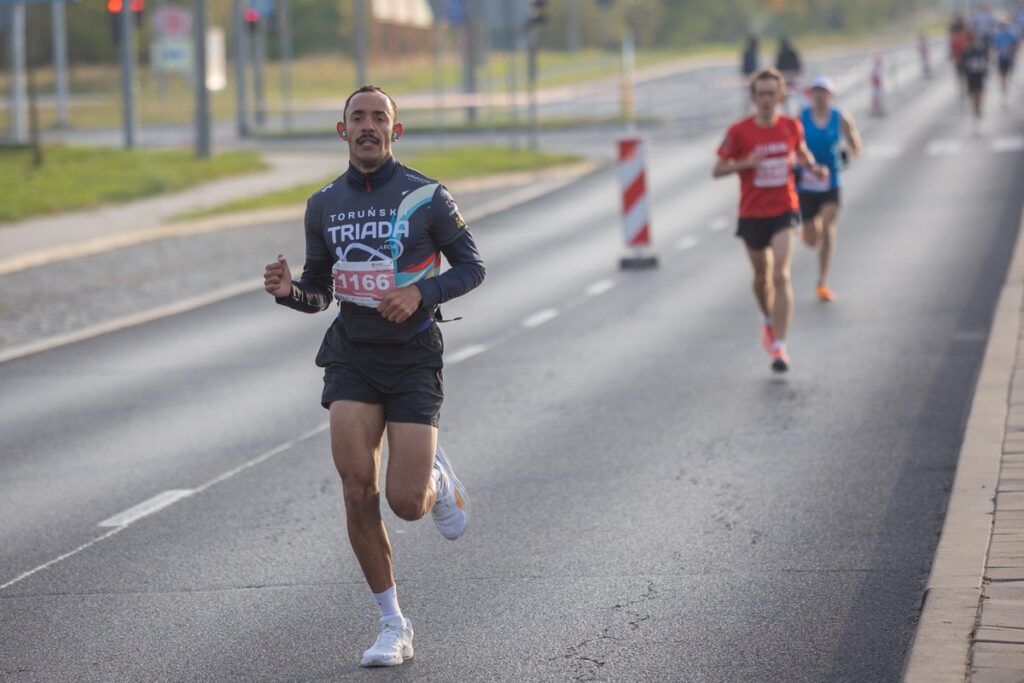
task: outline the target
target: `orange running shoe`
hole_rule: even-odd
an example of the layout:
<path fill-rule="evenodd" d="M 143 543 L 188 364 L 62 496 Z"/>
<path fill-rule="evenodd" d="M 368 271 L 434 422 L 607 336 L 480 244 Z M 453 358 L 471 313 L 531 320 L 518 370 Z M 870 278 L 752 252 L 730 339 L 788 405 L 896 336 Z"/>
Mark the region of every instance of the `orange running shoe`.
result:
<path fill-rule="evenodd" d="M 833 291 L 826 285 L 819 285 L 817 288 L 817 296 L 820 301 L 825 302 L 829 302 L 834 301 L 835 295 Z"/>
<path fill-rule="evenodd" d="M 771 351 L 772 359 L 771 369 L 778 373 L 785 372 L 789 369 L 790 360 L 786 351 L 782 348 L 777 348 Z"/>
<path fill-rule="evenodd" d="M 764 323 L 762 333 L 762 345 L 766 352 L 770 353 L 775 340 L 775 338 L 772 326 Z"/>

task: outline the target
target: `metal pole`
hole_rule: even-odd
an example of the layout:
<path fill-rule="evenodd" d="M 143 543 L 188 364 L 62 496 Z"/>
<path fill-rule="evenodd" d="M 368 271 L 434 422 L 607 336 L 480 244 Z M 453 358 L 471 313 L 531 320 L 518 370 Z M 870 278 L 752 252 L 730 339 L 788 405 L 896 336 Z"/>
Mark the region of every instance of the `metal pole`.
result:
<path fill-rule="evenodd" d="M 357 87 L 369 83 L 367 63 L 367 32 L 369 28 L 368 23 L 367 0 L 355 0 L 354 31 L 354 36 L 356 63 L 356 73 Z"/>
<path fill-rule="evenodd" d="M 264 73 L 267 47 L 266 42 L 266 19 L 263 16 L 255 26 L 255 33 L 253 37 L 253 94 L 255 113 L 255 120 L 257 127 L 264 127 L 266 120 L 266 110 L 264 86 Z"/>
<path fill-rule="evenodd" d="M 232 7 L 232 19 L 234 39 L 234 56 L 236 99 L 237 133 L 240 138 L 248 137 L 249 133 L 246 74 L 246 29 L 242 14 L 241 0 L 233 0 Z"/>
<path fill-rule="evenodd" d="M 277 15 L 278 41 L 281 66 L 283 109 L 284 124 L 285 130 L 291 130 L 293 126 L 292 95 L 291 65 L 292 59 L 292 40 L 288 15 L 288 0 L 277 0 Z"/>
<path fill-rule="evenodd" d="M 529 93 L 528 118 L 528 145 L 530 149 L 535 150 L 539 149 L 538 128 L 538 113 L 537 90 L 539 38 L 537 29 L 531 29 L 528 34 L 528 66 L 527 73 Z"/>
<path fill-rule="evenodd" d="M 445 50 L 443 22 L 435 16 L 434 21 L 434 41 L 435 41 L 433 58 L 434 64 L 434 84 L 435 120 L 436 136 L 440 147 L 444 147 L 446 141 L 445 128 L 444 83 L 444 62 Z"/>
<path fill-rule="evenodd" d="M 69 96 L 66 18 L 65 6 L 63 0 L 55 0 L 51 5 L 53 40 L 53 57 L 56 81 L 55 86 L 56 91 L 57 113 L 56 126 L 66 128 L 69 124 L 69 111 L 68 102 Z"/>
<path fill-rule="evenodd" d="M 207 83 L 207 51 L 206 47 L 207 21 L 207 14 L 205 0 L 195 0 L 195 6 L 193 23 L 195 50 L 195 82 L 196 92 L 195 129 L 196 133 L 195 146 L 195 153 L 198 158 L 205 159 L 211 157 L 211 139 L 209 93 Z"/>
<path fill-rule="evenodd" d="M 134 23 L 133 14 L 130 8 L 130 3 L 126 0 L 123 5 L 118 17 L 121 35 L 120 52 L 121 66 L 122 113 L 124 136 L 124 147 L 129 150 L 136 146 L 136 116 L 134 102 Z"/>
<path fill-rule="evenodd" d="M 466 13 L 464 24 L 464 93 L 469 96 L 475 96 L 477 92 L 476 61 L 477 14 L 474 0 L 464 0 Z M 469 104 L 466 109 L 467 123 L 475 123 L 477 116 L 477 109 L 475 105 Z"/>
<path fill-rule="evenodd" d="M 20 144 L 27 142 L 28 136 L 26 113 L 27 102 L 26 79 L 26 46 L 25 35 L 26 7 L 25 3 L 19 3 L 12 6 L 10 12 L 10 30 L 11 92 L 11 135 L 13 142 Z"/>
<path fill-rule="evenodd" d="M 518 105 L 517 60 L 519 45 L 519 28 L 514 3 L 504 3 L 507 43 L 507 83 L 509 103 L 508 107 L 510 142 L 512 148 L 516 149 L 520 148 L 520 136 L 518 116 Z"/>
<path fill-rule="evenodd" d="M 576 52 L 580 50 L 582 43 L 579 0 L 566 0 L 566 50 L 569 52 Z"/>

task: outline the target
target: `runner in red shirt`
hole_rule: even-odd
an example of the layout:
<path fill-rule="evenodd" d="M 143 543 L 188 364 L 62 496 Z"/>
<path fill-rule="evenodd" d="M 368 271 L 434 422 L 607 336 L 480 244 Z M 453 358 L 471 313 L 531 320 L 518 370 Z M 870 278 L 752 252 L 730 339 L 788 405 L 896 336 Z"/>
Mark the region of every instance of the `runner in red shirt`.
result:
<path fill-rule="evenodd" d="M 829 177 L 827 168 L 817 164 L 805 143 L 802 126 L 798 120 L 779 115 L 778 108 L 786 94 L 783 76 L 776 69 L 766 69 L 758 73 L 751 82 L 750 89 L 756 112 L 754 116 L 741 120 L 730 127 L 718 151 L 718 160 L 713 169 L 713 177 L 718 178 L 735 173 L 740 175 L 741 191 L 737 236 L 743 239 L 754 271 L 754 294 L 763 315 L 762 343 L 772 356 L 772 369 L 780 373 L 789 369 L 789 361 L 785 342 L 792 309 L 792 291 L 790 279 L 790 265 L 795 229 L 800 223 L 799 202 L 794 180 L 793 157 L 812 174 L 823 179 Z"/>

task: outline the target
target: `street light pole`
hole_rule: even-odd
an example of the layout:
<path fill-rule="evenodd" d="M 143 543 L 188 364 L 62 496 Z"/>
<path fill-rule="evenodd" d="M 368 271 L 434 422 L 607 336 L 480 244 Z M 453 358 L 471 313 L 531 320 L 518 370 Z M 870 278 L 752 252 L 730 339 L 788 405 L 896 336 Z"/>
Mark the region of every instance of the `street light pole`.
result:
<path fill-rule="evenodd" d="M 205 159 L 211 156 L 210 113 L 209 108 L 209 92 L 207 82 L 207 51 L 206 47 L 207 17 L 205 0 L 196 0 L 195 9 L 195 16 L 193 22 L 195 47 L 196 127 L 195 154 L 198 158 Z"/>
<path fill-rule="evenodd" d="M 367 33 L 369 29 L 368 23 L 367 0 L 355 0 L 354 31 L 354 38 L 356 58 L 356 72 L 357 88 L 369 82 L 367 63 Z"/>
<path fill-rule="evenodd" d="M 240 0 L 232 0 L 232 20 L 234 39 L 234 57 L 236 98 L 237 134 L 240 139 L 249 136 L 246 73 L 246 29 Z"/>
<path fill-rule="evenodd" d="M 125 149 L 133 149 L 136 144 L 136 116 L 134 100 L 134 21 L 130 3 L 126 0 L 122 5 L 118 18 L 120 30 L 120 39 L 122 109 L 124 144 Z"/>
<path fill-rule="evenodd" d="M 55 83 L 57 110 L 57 119 L 56 123 L 58 127 L 67 127 L 69 123 L 68 98 L 68 68 L 67 45 L 66 16 L 64 0 L 56 0 L 51 2 L 53 43 L 53 58 L 55 73 Z"/>
<path fill-rule="evenodd" d="M 27 101 L 26 80 L 26 42 L 25 38 L 26 22 L 26 3 L 18 3 L 10 7 L 10 60 L 12 76 L 11 81 L 11 112 L 10 116 L 12 141 L 16 143 L 25 143 L 28 139 L 26 112 Z"/>

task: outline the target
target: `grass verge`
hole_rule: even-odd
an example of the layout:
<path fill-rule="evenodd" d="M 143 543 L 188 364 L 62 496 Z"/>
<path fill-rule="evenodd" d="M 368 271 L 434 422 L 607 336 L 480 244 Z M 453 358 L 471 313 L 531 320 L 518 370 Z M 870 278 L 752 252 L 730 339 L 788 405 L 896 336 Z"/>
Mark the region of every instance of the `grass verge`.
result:
<path fill-rule="evenodd" d="M 42 167 L 33 167 L 31 149 L 0 146 L 0 223 L 20 220 L 33 216 L 93 207 L 110 202 L 119 202 L 156 195 L 181 189 L 218 178 L 263 170 L 267 167 L 258 153 L 247 151 L 225 152 L 207 160 L 199 160 L 188 150 L 133 151 L 54 146 L 44 148 Z"/>
<path fill-rule="evenodd" d="M 508 148 L 467 146 L 440 150 L 424 150 L 404 155 L 401 160 L 427 176 L 444 180 L 537 170 L 580 162 L 583 158 L 569 154 L 549 154 L 527 150 L 517 150 Z M 174 220 L 189 220 L 235 212 L 302 204 L 312 194 L 334 179 L 333 176 L 317 183 L 304 184 L 263 195 L 177 216 Z"/>

